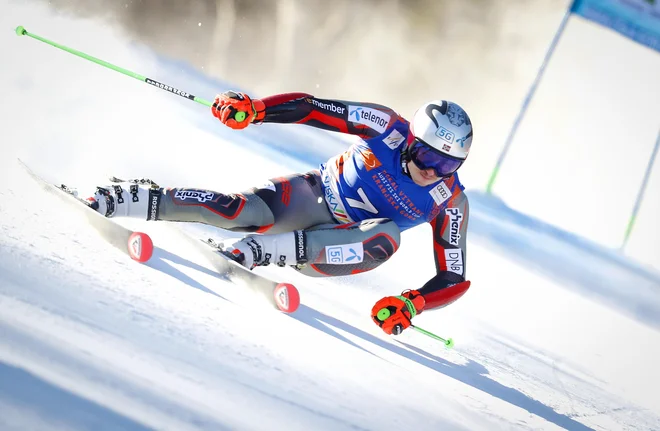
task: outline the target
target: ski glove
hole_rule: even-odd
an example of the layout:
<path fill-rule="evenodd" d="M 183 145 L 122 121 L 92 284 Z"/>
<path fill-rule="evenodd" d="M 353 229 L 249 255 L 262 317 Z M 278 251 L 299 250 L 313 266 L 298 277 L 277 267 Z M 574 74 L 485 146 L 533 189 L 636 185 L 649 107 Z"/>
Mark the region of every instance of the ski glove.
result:
<path fill-rule="evenodd" d="M 262 120 L 265 116 L 265 105 L 260 99 L 252 99 L 244 93 L 231 91 L 227 91 L 217 95 L 211 108 L 211 113 L 224 124 L 233 129 L 243 129 L 253 122 Z"/>
<path fill-rule="evenodd" d="M 377 325 L 387 334 L 399 335 L 405 329 L 411 325 L 411 319 L 422 311 L 425 305 L 424 297 L 416 290 L 405 291 L 399 296 L 391 296 L 383 298 L 376 303 L 372 309 L 372 318 Z"/>

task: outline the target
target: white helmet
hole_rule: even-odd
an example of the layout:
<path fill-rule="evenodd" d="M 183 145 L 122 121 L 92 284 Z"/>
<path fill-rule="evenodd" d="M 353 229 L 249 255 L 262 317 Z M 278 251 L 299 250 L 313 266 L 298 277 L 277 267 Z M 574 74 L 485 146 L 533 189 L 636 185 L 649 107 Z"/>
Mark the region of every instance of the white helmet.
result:
<path fill-rule="evenodd" d="M 436 100 L 425 104 L 416 111 L 411 126 L 411 130 L 415 138 L 409 145 L 408 152 L 411 159 L 420 169 L 435 169 L 438 176 L 447 177 L 454 173 L 462 164 L 469 154 L 473 134 L 472 123 L 466 112 L 457 104 L 443 100 Z"/>

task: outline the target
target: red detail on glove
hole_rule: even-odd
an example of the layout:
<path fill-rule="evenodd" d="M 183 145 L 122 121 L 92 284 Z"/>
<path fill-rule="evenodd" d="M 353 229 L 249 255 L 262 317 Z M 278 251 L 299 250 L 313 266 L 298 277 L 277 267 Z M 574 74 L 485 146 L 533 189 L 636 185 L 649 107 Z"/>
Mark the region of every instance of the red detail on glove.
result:
<path fill-rule="evenodd" d="M 381 299 L 373 306 L 371 315 L 373 320 L 385 333 L 397 335 L 410 326 L 412 317 L 407 305 L 401 298 L 394 296 L 390 296 Z M 403 292 L 401 295 L 411 300 L 415 308 L 417 313 L 421 312 L 425 305 L 424 297 L 416 290 Z M 390 313 L 388 317 L 382 320 L 379 317 L 379 312 L 383 309 L 387 309 Z"/>
<path fill-rule="evenodd" d="M 470 286 L 471 282 L 467 280 L 460 283 L 422 295 L 426 303 L 425 309 L 432 309 L 446 306 L 460 298 L 467 291 Z"/>
<path fill-rule="evenodd" d="M 265 116 L 265 105 L 260 99 L 252 99 L 244 93 L 229 91 L 216 96 L 211 110 L 212 114 L 224 124 L 233 129 L 243 129 L 253 122 L 257 122 L 262 121 Z M 235 116 L 241 112 L 245 114 L 244 118 L 240 122 Z"/>

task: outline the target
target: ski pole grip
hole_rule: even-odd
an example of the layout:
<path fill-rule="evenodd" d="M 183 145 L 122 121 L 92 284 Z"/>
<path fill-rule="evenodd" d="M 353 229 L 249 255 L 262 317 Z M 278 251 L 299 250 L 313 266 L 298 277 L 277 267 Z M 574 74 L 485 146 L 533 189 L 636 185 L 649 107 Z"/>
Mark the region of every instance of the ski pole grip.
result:
<path fill-rule="evenodd" d="M 244 121 L 245 120 L 247 115 L 245 111 L 237 111 L 234 116 L 235 121 L 239 122 L 239 123 Z"/>
<path fill-rule="evenodd" d="M 384 321 L 391 316 L 391 314 L 390 310 L 386 308 L 381 308 L 377 313 L 377 317 L 381 322 Z"/>

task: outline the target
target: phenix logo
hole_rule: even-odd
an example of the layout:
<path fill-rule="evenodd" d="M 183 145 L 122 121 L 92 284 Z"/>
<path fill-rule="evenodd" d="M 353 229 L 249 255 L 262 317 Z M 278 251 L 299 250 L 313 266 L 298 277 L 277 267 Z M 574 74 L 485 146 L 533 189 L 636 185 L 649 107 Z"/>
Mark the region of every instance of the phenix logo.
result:
<path fill-rule="evenodd" d="M 450 219 L 448 220 L 450 232 L 449 243 L 453 245 L 458 245 L 459 241 L 461 237 L 460 233 L 460 229 L 461 223 L 463 216 L 459 208 L 447 208 L 446 211 Z"/>
<path fill-rule="evenodd" d="M 201 203 L 206 203 L 204 202 L 210 201 L 214 199 L 214 193 L 204 191 L 192 190 L 177 190 L 174 196 L 176 199 L 183 200 L 190 200 L 194 199 Z"/>

